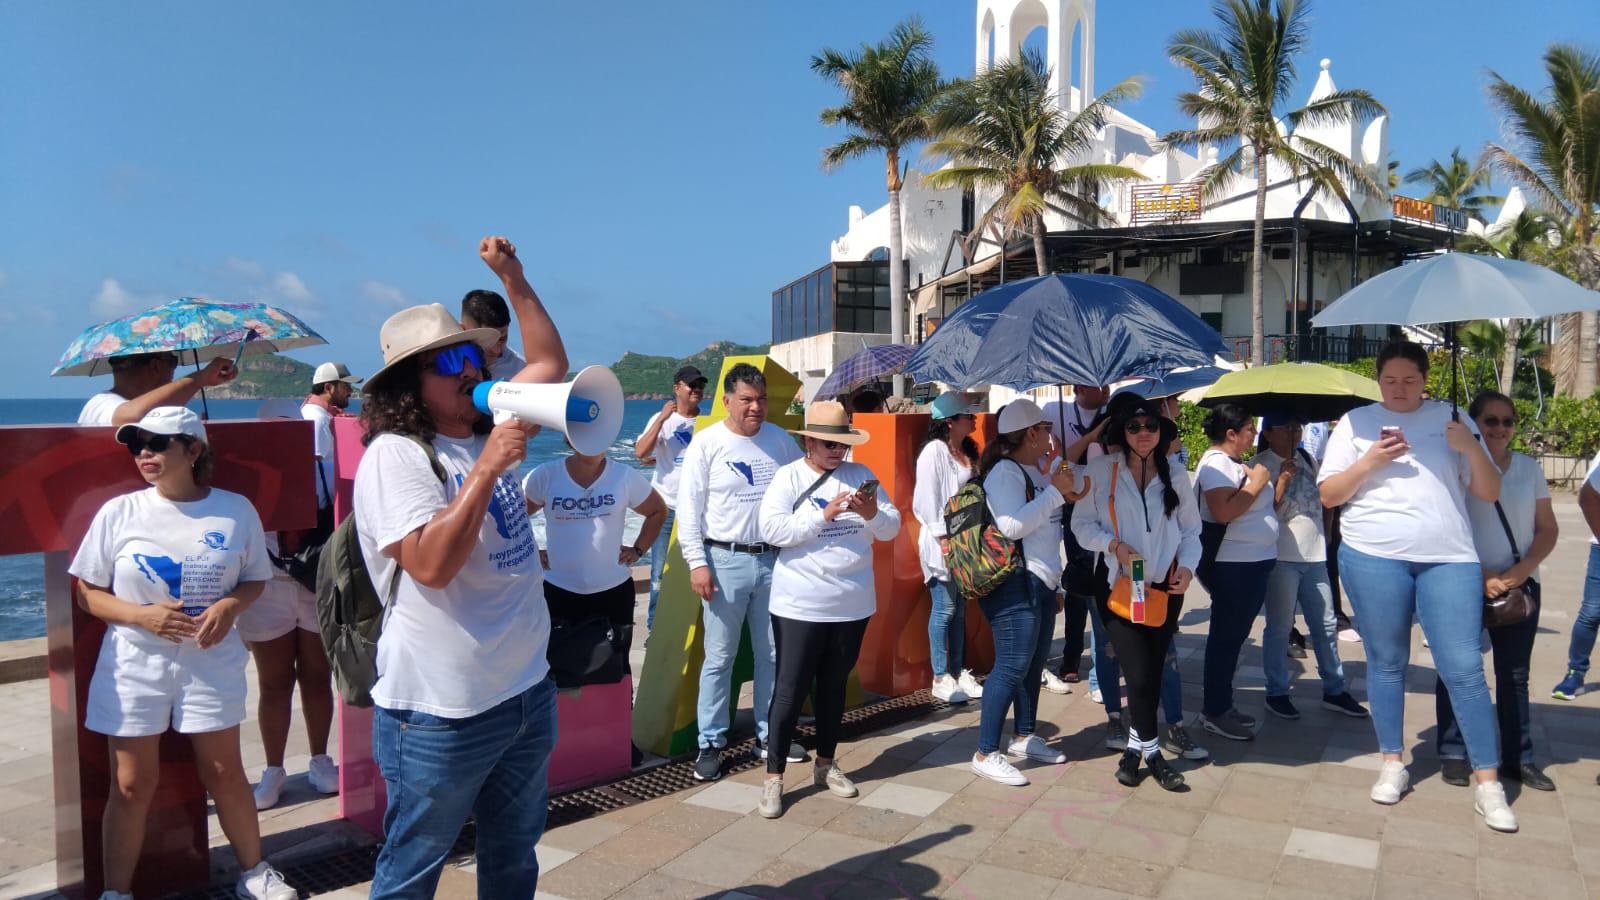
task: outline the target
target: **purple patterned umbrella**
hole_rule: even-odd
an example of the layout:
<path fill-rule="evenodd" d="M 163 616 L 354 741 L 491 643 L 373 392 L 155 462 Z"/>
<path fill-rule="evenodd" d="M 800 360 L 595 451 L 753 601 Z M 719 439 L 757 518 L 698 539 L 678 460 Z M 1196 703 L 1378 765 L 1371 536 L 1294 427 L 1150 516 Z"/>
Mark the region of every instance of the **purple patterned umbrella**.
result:
<path fill-rule="evenodd" d="M 829 400 L 848 393 L 862 385 L 900 372 L 916 350 L 912 346 L 900 344 L 885 344 L 865 348 L 839 363 L 814 394 L 812 400 Z"/>

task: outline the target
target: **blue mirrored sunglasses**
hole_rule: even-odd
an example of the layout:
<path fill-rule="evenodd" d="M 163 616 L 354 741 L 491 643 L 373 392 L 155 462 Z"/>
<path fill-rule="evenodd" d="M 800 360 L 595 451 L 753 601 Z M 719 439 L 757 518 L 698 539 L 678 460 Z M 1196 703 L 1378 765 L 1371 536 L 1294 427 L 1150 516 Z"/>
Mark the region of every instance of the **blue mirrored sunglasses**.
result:
<path fill-rule="evenodd" d="M 437 352 L 430 366 L 433 371 L 442 376 L 453 376 L 461 374 L 468 363 L 481 372 L 486 366 L 481 348 L 476 343 L 465 343 L 444 348 Z"/>

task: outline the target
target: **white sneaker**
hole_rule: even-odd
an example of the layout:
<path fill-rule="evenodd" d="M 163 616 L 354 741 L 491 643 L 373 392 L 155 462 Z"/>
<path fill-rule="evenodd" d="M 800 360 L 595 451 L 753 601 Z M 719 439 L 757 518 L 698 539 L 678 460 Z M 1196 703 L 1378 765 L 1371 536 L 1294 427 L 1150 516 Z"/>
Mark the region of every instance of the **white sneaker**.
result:
<path fill-rule="evenodd" d="M 1049 670 L 1044 670 L 1041 675 L 1042 685 L 1045 690 L 1057 694 L 1070 694 L 1072 690 L 1070 684 Z"/>
<path fill-rule="evenodd" d="M 1089 695 L 1091 701 L 1095 704 L 1100 705 L 1104 703 L 1103 692 L 1098 688 L 1092 688 Z"/>
<path fill-rule="evenodd" d="M 1049 764 L 1062 764 L 1066 762 L 1065 754 L 1050 747 L 1044 739 L 1035 734 L 1024 738 L 1018 738 L 1011 743 L 1007 749 L 1007 754 L 1011 756 L 1022 757 Z"/>
<path fill-rule="evenodd" d="M 256 808 L 260 810 L 270 809 L 278 804 L 287 779 L 286 770 L 280 766 L 269 766 L 264 769 L 260 780 L 253 790 Z"/>
<path fill-rule="evenodd" d="M 1403 762 L 1390 760 L 1383 762 L 1378 778 L 1370 793 L 1370 797 L 1374 802 L 1385 805 L 1397 804 L 1409 785 L 1409 774 Z"/>
<path fill-rule="evenodd" d="M 970 670 L 963 669 L 957 678 L 958 684 L 969 699 L 976 700 L 983 696 L 983 687 L 976 679 Z"/>
<path fill-rule="evenodd" d="M 781 778 L 769 778 L 763 782 L 762 794 L 758 807 L 759 814 L 764 818 L 775 819 L 781 816 L 783 811 L 783 783 Z"/>
<path fill-rule="evenodd" d="M 858 796 L 859 792 L 852 780 L 842 771 L 836 763 L 832 763 L 826 768 L 814 767 L 814 781 L 817 786 L 824 787 L 837 796 L 851 798 Z"/>
<path fill-rule="evenodd" d="M 995 752 L 981 760 L 975 755 L 970 765 L 975 774 L 999 783 L 1016 786 L 1023 786 L 1029 784 L 1029 780 L 1008 761 L 1003 753 Z"/>
<path fill-rule="evenodd" d="M 299 900 L 299 893 L 287 884 L 280 873 L 263 860 L 253 868 L 242 872 L 236 884 L 236 896 L 244 900 Z"/>
<path fill-rule="evenodd" d="M 318 755 L 311 758 L 308 770 L 308 780 L 313 789 L 323 794 L 337 794 L 339 790 L 338 767 L 328 755 Z"/>
<path fill-rule="evenodd" d="M 1360 643 L 1362 640 L 1359 633 L 1354 628 L 1346 628 L 1338 632 L 1338 638 L 1340 641 Z"/>
<path fill-rule="evenodd" d="M 930 693 L 934 699 L 950 703 L 964 703 L 969 699 L 968 695 L 963 691 L 955 678 L 947 674 L 939 676 L 935 679 L 930 689 Z"/>
<path fill-rule="evenodd" d="M 1513 833 L 1519 830 L 1517 820 L 1507 802 L 1503 786 L 1498 782 L 1478 783 L 1475 790 L 1475 811 L 1485 819 L 1485 823 L 1492 829 L 1500 832 Z"/>

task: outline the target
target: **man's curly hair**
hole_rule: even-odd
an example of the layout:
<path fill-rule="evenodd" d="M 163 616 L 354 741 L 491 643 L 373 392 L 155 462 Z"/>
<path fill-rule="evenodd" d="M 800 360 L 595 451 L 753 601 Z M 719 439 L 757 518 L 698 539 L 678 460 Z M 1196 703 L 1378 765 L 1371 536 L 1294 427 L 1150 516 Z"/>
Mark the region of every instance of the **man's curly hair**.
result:
<path fill-rule="evenodd" d="M 420 391 L 424 354 L 419 354 L 398 363 L 376 383 L 369 382 L 363 389 L 360 417 L 366 430 L 362 443 L 367 446 L 380 434 L 388 433 L 416 437 L 431 443 L 437 434 L 435 423 L 424 406 Z M 493 428 L 491 417 L 482 416 L 474 423 L 473 434 L 486 434 Z"/>

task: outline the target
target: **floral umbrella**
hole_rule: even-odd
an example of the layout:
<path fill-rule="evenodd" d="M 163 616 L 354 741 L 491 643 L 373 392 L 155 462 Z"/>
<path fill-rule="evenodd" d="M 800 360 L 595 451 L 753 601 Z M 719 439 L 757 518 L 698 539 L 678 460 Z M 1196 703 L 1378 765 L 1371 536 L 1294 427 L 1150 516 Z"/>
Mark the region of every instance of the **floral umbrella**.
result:
<path fill-rule="evenodd" d="M 170 352 L 177 353 L 181 361 L 199 364 L 215 357 L 264 354 L 328 343 L 294 315 L 263 303 L 226 303 L 197 298 L 185 298 L 90 328 L 71 343 L 51 375 L 99 375 L 109 371 L 108 359 L 142 354 Z"/>

